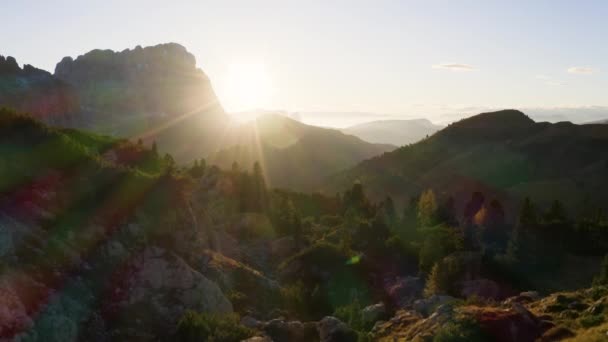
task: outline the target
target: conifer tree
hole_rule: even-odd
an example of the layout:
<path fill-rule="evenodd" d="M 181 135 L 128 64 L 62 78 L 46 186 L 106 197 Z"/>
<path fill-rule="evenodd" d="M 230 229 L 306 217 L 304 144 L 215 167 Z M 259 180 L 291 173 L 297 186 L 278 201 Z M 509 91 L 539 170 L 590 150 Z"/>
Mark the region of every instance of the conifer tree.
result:
<path fill-rule="evenodd" d="M 418 222 L 421 227 L 430 227 L 438 223 L 438 210 L 437 201 L 433 190 L 430 189 L 424 192 L 423 192 L 418 203 Z"/>

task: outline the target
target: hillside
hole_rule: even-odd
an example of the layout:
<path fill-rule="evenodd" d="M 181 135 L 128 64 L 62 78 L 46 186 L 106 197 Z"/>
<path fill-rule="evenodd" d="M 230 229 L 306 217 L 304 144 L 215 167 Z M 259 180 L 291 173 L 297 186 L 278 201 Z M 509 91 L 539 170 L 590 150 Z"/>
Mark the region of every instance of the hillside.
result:
<path fill-rule="evenodd" d="M 581 209 L 585 201 L 598 204 L 606 203 L 607 193 L 597 189 L 608 189 L 608 179 L 604 176 L 608 167 L 608 127 L 603 125 L 577 125 L 565 122 L 553 124 L 535 122 L 519 111 L 507 110 L 481 114 L 454 123 L 423 141 L 365 161 L 349 170 L 332 177 L 328 184 L 332 191 L 346 188 L 356 180 L 360 180 L 373 198 L 381 198 L 388 194 L 402 201 L 417 195 L 427 188 L 437 189 L 445 196 L 454 196 L 460 209 L 473 191 L 482 191 L 507 202 L 510 214 L 524 196 L 528 196 L 545 205 L 555 199 L 563 200 L 573 212 Z"/>
<path fill-rule="evenodd" d="M 389 144 L 398 146 L 402 146 L 417 142 L 426 137 L 433 134 L 444 127 L 436 125 L 426 119 L 414 119 L 412 120 L 383 120 L 364 123 L 341 129 L 342 132 L 359 137 L 363 140 L 373 143 L 378 143 Z"/>
<path fill-rule="evenodd" d="M 380 202 L 369 199 L 360 183 L 335 196 L 267 189 L 261 171 L 224 170 L 198 162 L 189 167 L 178 167 L 170 156 L 160 157 L 157 151 L 140 144 L 78 130 L 52 128 L 26 116 L 2 108 L 0 113 L 0 256 L 0 338 L 37 341 L 94 340 L 212 340 L 237 342 L 253 336 L 276 342 L 350 342 L 456 334 L 487 334 L 495 339 L 514 329 L 518 341 L 532 342 L 541 336 L 554 334 L 553 325 L 569 336 L 597 335 L 605 324 L 603 316 L 606 291 L 601 285 L 608 283 L 608 259 L 600 266 L 602 257 L 608 250 L 605 219 L 594 213 L 584 217 L 567 216 L 558 208 L 542 215 L 524 207 L 518 225 L 506 223 L 499 202 L 477 208 L 472 222 L 460 222 L 428 191 L 410 211 L 398 214 L 390 198 Z M 439 132 L 462 147 L 485 141 L 521 139 L 536 131 L 535 141 L 540 141 L 540 130 L 524 115 L 516 112 L 482 116 Z M 331 130 L 321 130 L 284 118 L 261 118 L 251 126 L 267 137 L 266 145 L 296 156 L 301 140 L 323 145 L 326 134 L 334 142 L 338 133 L 350 146 L 359 139 Z M 594 288 L 576 293 L 541 295 L 589 286 L 593 280 Z M 481 127 L 485 133 L 479 138 L 470 134 Z M 507 118 L 510 125 L 492 126 Z M 493 139 L 484 134 L 494 126 Z"/>
<path fill-rule="evenodd" d="M 235 160 L 243 169 L 249 169 L 255 162 L 259 161 L 265 173 L 269 185 L 276 187 L 283 187 L 304 190 L 318 185 L 322 179 L 334 173 L 355 165 L 360 161 L 394 149 L 392 145 L 371 144 L 353 136 L 344 134 L 337 130 L 307 125 L 281 115 L 269 115 L 260 116 L 255 120 L 227 133 L 224 137 L 228 147 L 215 154 L 210 160 L 222 167 L 230 168 Z"/>

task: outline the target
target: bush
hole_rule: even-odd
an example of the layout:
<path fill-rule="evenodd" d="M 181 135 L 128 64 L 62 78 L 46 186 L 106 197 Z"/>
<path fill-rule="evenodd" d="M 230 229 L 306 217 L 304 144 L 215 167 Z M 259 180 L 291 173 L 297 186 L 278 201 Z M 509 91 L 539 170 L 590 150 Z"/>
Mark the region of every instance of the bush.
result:
<path fill-rule="evenodd" d="M 253 336 L 253 331 L 239 324 L 239 320 L 237 315 L 217 315 L 187 311 L 179 321 L 176 334 L 176 341 L 195 342 L 205 341 L 210 342 L 238 342 Z"/>
<path fill-rule="evenodd" d="M 438 332 L 432 342 L 479 342 L 490 341 L 489 337 L 483 332 L 475 320 L 471 319 L 458 319 L 444 325 Z"/>
<path fill-rule="evenodd" d="M 579 322 L 583 328 L 588 328 L 602 324 L 604 322 L 604 318 L 603 315 L 585 315 L 579 319 Z"/>
<path fill-rule="evenodd" d="M 360 304 L 358 300 L 354 300 L 351 304 L 339 307 L 335 309 L 334 316 L 347 324 L 353 329 L 359 331 L 367 331 L 372 327 L 368 326 L 365 326 L 361 312 L 363 308 Z"/>

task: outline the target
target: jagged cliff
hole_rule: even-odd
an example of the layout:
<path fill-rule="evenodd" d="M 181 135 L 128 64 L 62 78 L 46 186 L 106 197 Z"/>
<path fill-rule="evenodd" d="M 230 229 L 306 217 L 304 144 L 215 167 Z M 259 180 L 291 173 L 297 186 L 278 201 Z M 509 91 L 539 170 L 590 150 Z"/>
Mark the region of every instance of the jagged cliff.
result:
<path fill-rule="evenodd" d="M 21 68 L 14 57 L 0 57 L 0 106 L 12 107 L 19 111 L 27 112 L 50 124 L 67 126 L 72 125 L 79 107 L 78 100 L 73 88 L 66 83 L 54 77 L 49 73 L 26 64 Z"/>

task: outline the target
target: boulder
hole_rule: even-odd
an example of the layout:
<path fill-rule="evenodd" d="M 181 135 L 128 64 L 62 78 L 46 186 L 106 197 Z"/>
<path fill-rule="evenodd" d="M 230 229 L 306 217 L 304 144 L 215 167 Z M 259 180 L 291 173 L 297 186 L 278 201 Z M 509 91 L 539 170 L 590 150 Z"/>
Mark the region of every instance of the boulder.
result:
<path fill-rule="evenodd" d="M 249 328 L 253 328 L 254 329 L 259 327 L 262 323 L 258 320 L 254 318 L 251 316 L 245 316 L 241 318 L 240 323 L 242 325 Z"/>
<path fill-rule="evenodd" d="M 174 328 L 177 322 L 186 310 L 213 313 L 227 313 L 232 312 L 232 305 L 215 283 L 193 269 L 175 254 L 156 247 L 146 248 L 128 267 L 129 271 L 125 279 L 114 288 L 115 301 L 110 304 L 110 311 L 123 313 L 130 312 L 129 317 L 124 317 L 126 321 L 137 322 L 142 326 L 160 330 L 164 333 L 169 333 L 165 329 Z"/>
<path fill-rule="evenodd" d="M 436 308 L 441 305 L 446 304 L 457 299 L 451 296 L 443 295 L 434 295 L 428 298 L 416 300 L 413 304 L 413 309 L 424 316 L 429 316 L 434 310 Z"/>
<path fill-rule="evenodd" d="M 519 296 L 528 298 L 532 301 L 536 301 L 540 299 L 541 297 L 537 291 L 527 291 L 519 293 Z"/>
<path fill-rule="evenodd" d="M 492 280 L 486 279 L 480 278 L 482 279 L 476 279 L 463 281 L 461 291 L 462 296 L 467 298 L 470 297 L 475 297 L 485 299 L 498 299 L 502 296 L 502 292 L 499 284 Z"/>
<path fill-rule="evenodd" d="M 368 306 L 361 311 L 361 315 L 363 322 L 367 325 L 372 325 L 377 321 L 385 319 L 387 315 L 387 311 L 385 305 L 382 303 L 372 305 Z"/>
<path fill-rule="evenodd" d="M 569 338 L 574 337 L 575 335 L 572 331 L 564 327 L 558 326 L 550 329 L 545 332 L 540 339 L 540 342 L 549 342 L 560 341 Z"/>
<path fill-rule="evenodd" d="M 356 342 L 358 338 L 358 334 L 344 323 L 335 317 L 327 316 L 317 323 L 317 327 L 319 334 L 320 342 Z"/>
<path fill-rule="evenodd" d="M 242 341 L 240 342 L 274 342 L 270 337 L 266 336 L 255 336 L 253 337 L 252 337 Z"/>
<path fill-rule="evenodd" d="M 398 277 L 398 278 L 385 281 L 387 293 L 392 302 L 396 307 L 403 308 L 409 305 L 417 298 L 421 297 L 424 286 L 424 282 L 418 277 Z"/>
<path fill-rule="evenodd" d="M 267 322 L 262 325 L 262 330 L 275 342 L 302 342 L 317 341 L 319 336 L 314 323 L 310 322 L 303 323 L 299 321 L 287 321 L 281 318 L 274 319 Z"/>
<path fill-rule="evenodd" d="M 533 342 L 541 336 L 543 332 L 541 328 L 540 321 L 530 312 L 520 304 L 514 304 L 512 308 L 507 310 L 492 308 L 478 308 L 473 314 L 480 326 L 482 330 L 490 336 L 492 341 L 503 342 Z"/>

